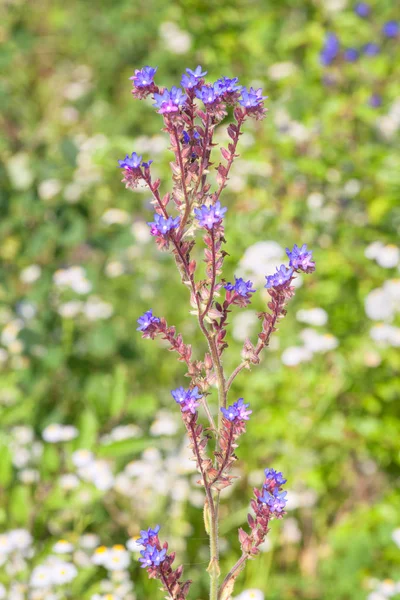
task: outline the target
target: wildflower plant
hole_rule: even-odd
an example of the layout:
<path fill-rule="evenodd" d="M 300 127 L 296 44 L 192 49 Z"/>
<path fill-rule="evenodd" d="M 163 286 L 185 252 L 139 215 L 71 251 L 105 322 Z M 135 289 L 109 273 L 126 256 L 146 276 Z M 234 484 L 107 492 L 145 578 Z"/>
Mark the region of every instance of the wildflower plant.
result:
<path fill-rule="evenodd" d="M 147 66 L 133 74 L 133 96 L 138 99 L 152 98 L 154 108 L 161 115 L 174 159 L 171 163 L 173 187 L 162 196 L 160 179 L 155 178 L 151 161 L 145 162 L 134 152 L 118 162 L 123 171 L 123 181 L 129 190 L 144 184 L 151 191 L 155 214 L 148 224 L 159 250 L 172 253 L 183 284 L 188 288 L 191 307 L 207 345 L 207 350 L 201 359 L 194 359 L 191 345 L 185 343 L 181 334 L 162 317 L 156 316 L 150 308 L 138 320 L 138 329 L 144 339 L 161 337 L 185 365 L 190 383 L 188 387 L 181 386 L 170 392 L 180 411 L 200 478 L 199 483 L 204 489 L 204 522 L 210 541 L 210 561 L 207 569 L 210 579 L 210 600 L 226 600 L 231 596 L 236 579 L 248 560 L 255 557 L 268 532 L 271 520 L 281 518 L 285 515 L 286 495 L 282 488 L 286 481 L 282 474 L 270 468 L 265 469 L 265 478 L 260 488 L 255 489 L 248 518 L 249 530 L 239 529 L 241 556 L 222 581 L 219 560 L 219 511 L 221 490 L 231 485 L 234 478 L 231 471 L 237 458 L 235 452 L 252 412 L 244 398 L 229 401 L 230 387 L 241 371 L 259 363 L 261 354 L 286 313 L 286 304 L 294 293 L 293 281 L 297 273 L 311 273 L 316 268 L 306 244 L 287 249 L 289 264 L 280 266 L 275 274 L 266 274 L 266 285 L 271 300 L 259 316 L 261 326 L 257 342 L 245 341 L 240 362 L 229 376 L 224 370 L 223 356 L 227 346 L 226 337 L 229 313 L 236 307 L 243 308 L 249 305 L 256 290 L 251 282 L 235 276 L 234 282 L 227 282 L 223 277 L 226 207 L 221 202 L 222 193 L 227 185 L 232 164 L 238 155 L 238 143 L 247 119 L 263 119 L 267 114 L 261 89 L 246 88 L 240 85 L 237 78 L 223 77 L 212 83 L 205 80 L 207 73 L 199 66 L 193 70 L 187 68 L 181 79 L 181 87 L 164 88 L 158 86 L 154 79 L 157 69 Z M 183 580 L 183 566 L 173 569 L 175 554 L 168 551 L 168 543 L 159 541 L 159 525 L 142 531 L 139 539 L 141 567 L 146 569 L 150 578 L 158 579 L 170 599 L 183 600 L 187 597 L 191 582 Z M 230 143 L 220 149 L 222 160 L 215 165 L 210 161 L 215 150 L 214 135 L 218 127 L 225 127 Z M 202 235 L 204 247 L 205 277 L 201 276 L 193 250 Z M 211 397 L 214 384 L 218 387 L 218 420 Z"/>

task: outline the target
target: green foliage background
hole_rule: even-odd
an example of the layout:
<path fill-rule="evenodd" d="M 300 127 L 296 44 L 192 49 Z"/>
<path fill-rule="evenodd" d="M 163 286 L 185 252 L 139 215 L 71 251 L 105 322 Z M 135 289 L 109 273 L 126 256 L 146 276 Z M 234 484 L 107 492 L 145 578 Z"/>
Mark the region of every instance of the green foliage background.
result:
<path fill-rule="evenodd" d="M 315 251 L 318 272 L 305 278 L 278 333 L 280 348 L 269 350 L 260 367 L 237 378 L 232 395 L 250 400 L 255 414 L 238 454 L 244 475 L 222 507 L 225 571 L 238 555 L 237 527 L 245 521 L 244 509 L 254 481 L 245 475 L 270 465 L 283 469 L 292 490 L 313 490 L 316 504 L 293 510 L 302 534 L 300 542 L 288 544 L 281 540 L 281 522 L 272 526 L 273 549 L 250 565 L 237 588 L 259 587 L 270 600 L 284 598 L 362 599 L 368 577 L 400 578 L 400 552 L 391 539 L 391 531 L 400 525 L 399 349 L 377 347 L 368 334 L 372 324 L 363 311 L 366 294 L 397 274 L 365 258 L 364 250 L 373 241 L 398 244 L 400 171 L 399 136 L 384 137 L 375 123 L 399 96 L 399 43 L 387 41 L 379 56 L 329 68 L 337 83 L 324 86 L 318 57 L 326 30 L 336 31 L 344 45 L 360 45 L 378 37 L 382 23 L 398 16 L 391 0 L 373 1 L 373 16 L 365 22 L 354 15 L 351 4 L 339 11 L 329 11 L 325 2 L 303 0 L 268 2 L 257 0 L 164 2 L 160 0 L 45 1 L 1 3 L 1 71 L 7 75 L 0 83 L 1 122 L 0 157 L 1 190 L 0 249 L 2 314 L 12 318 L 23 300 L 35 303 L 38 312 L 18 333 L 24 349 L 3 363 L 0 374 L 1 448 L 0 528 L 27 527 L 34 533 L 38 562 L 62 532 L 98 532 L 105 544 L 117 543 L 138 532 L 137 498 L 128 500 L 108 491 L 111 514 L 98 491 L 86 502 L 56 490 L 43 494 L 75 448 L 83 447 L 116 461 L 117 469 L 137 458 L 148 445 L 169 448 L 172 440 L 143 436 L 101 447 L 99 437 L 116 425 L 134 422 L 147 432 L 158 407 L 171 408 L 170 389 L 182 384 L 183 367 L 157 343 L 143 341 L 135 331 L 137 317 L 150 307 L 203 348 L 171 258 L 137 239 L 127 224 L 106 226 L 100 218 L 108 208 L 126 209 L 135 221 L 148 221 L 150 208 L 146 192 L 130 193 L 121 185 L 116 160 L 132 150 L 142 154 L 141 137 L 159 135 L 161 120 L 148 105 L 131 99 L 129 75 L 142 64 L 158 65 L 157 80 L 168 86 L 178 82 L 185 67 L 203 64 L 212 79 L 224 74 L 238 76 L 243 84 L 259 83 L 268 95 L 268 119 L 248 126 L 253 140 L 242 149 L 242 161 L 254 161 L 258 168 L 250 170 L 240 191 L 225 191 L 224 203 L 228 204 L 226 276 L 231 278 L 246 248 L 259 240 L 275 240 L 284 246 L 306 241 Z M 64 454 L 47 444 L 39 465 L 42 484 L 22 485 L 12 464 L 10 430 L 17 424 L 30 424 L 38 435 L 52 421 L 77 425 L 79 438 L 66 444 Z M 95 295 L 114 306 L 114 315 L 106 320 L 63 319 L 56 310 L 61 296 L 51 280 L 56 269 L 77 264 L 85 267 Z M 302 327 L 295 319 L 296 310 L 320 306 L 329 313 L 328 331 L 340 341 L 337 349 L 293 368 L 284 367 L 279 359 L 283 349 L 296 344 Z M 188 503 L 182 515 L 163 524 L 165 535 L 187 538 L 180 555 L 185 563 L 202 563 L 205 546 L 201 512 Z M 182 55 L 169 50 L 161 31 L 169 21 L 191 35 L 191 45 Z M 73 583 L 72 598 L 90 598 L 99 576 L 90 570 Z M 135 565 L 131 569 L 138 598 L 163 596 Z M 296 139 L 276 123 L 282 110 L 308 129 L 306 139 Z M 192 598 L 205 598 L 207 581 L 202 565 L 186 567 L 194 582 Z M 97 140 L 91 160 L 97 168 L 93 178 L 79 146 L 85 136 Z M 157 499 L 145 523 L 162 522 L 172 499 Z M 61 182 L 60 192 L 47 200 L 39 197 L 40 182 L 55 178 Z M 30 264 L 41 265 L 41 277 L 32 285 L 21 283 L 20 272 Z M 166 183 L 170 154 L 166 151 L 157 154 L 155 168 Z M 233 340 L 224 360 L 228 370 L 236 365 L 242 344 Z M 269 76 L 271 65 L 292 62 L 291 74 L 278 80 Z M 106 277 L 105 268 L 110 261 L 121 261 L 126 269 L 120 277 Z M 76 180 L 83 190 L 77 202 L 66 201 L 65 188 Z M 66 97 L 66 86 L 83 80 L 89 82 L 81 95 Z M 367 103 L 372 91 L 382 94 L 383 106 L 374 110 Z M 323 207 L 312 208 L 306 199 L 313 193 L 323 194 Z M 346 193 L 346 181 L 359 180 L 361 190 L 353 196 Z M 73 300 L 77 295 L 62 291 L 62 300 Z M 264 300 L 258 298 L 252 308 L 261 309 Z"/>

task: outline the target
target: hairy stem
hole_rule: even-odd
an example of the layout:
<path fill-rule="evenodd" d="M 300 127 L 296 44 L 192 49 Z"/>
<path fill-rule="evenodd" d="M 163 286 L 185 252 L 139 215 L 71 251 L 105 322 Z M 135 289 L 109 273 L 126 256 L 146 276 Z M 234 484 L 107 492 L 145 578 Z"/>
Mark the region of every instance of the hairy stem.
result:
<path fill-rule="evenodd" d="M 231 582 L 232 579 L 236 579 L 241 570 L 243 569 L 246 562 L 246 560 L 250 557 L 246 554 L 242 554 L 242 555 L 236 563 L 232 568 L 224 580 L 221 586 L 219 591 L 218 600 L 222 598 L 224 591 Z"/>

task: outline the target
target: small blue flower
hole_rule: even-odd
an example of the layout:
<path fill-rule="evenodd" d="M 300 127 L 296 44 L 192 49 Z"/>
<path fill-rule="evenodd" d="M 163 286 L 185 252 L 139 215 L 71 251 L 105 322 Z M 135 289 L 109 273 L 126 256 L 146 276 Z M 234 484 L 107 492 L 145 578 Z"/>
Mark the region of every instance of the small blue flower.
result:
<path fill-rule="evenodd" d="M 375 56 L 380 53 L 380 49 L 379 45 L 373 42 L 369 42 L 363 46 L 363 51 L 365 55 L 370 56 Z"/>
<path fill-rule="evenodd" d="M 263 488 L 263 494 L 258 498 L 261 503 L 267 504 L 271 511 L 277 514 L 282 513 L 285 508 L 287 501 L 286 497 L 288 492 L 279 492 L 277 488 L 274 489 L 273 493 L 270 493 L 267 489 Z"/>
<path fill-rule="evenodd" d="M 252 288 L 253 284 L 249 279 L 246 283 L 242 278 L 235 277 L 235 283 L 228 283 L 223 287 L 229 291 L 234 291 L 239 295 L 248 299 L 248 295 L 257 291 Z"/>
<path fill-rule="evenodd" d="M 269 482 L 273 481 L 278 487 L 286 483 L 287 481 L 283 476 L 282 472 L 278 472 L 274 469 L 272 468 L 268 468 L 264 471 L 266 479 Z"/>
<path fill-rule="evenodd" d="M 146 546 L 150 543 L 152 542 L 153 538 L 156 538 L 160 530 L 160 526 L 156 525 L 154 529 L 150 528 L 146 531 L 147 530 L 141 530 L 140 533 L 141 535 L 139 539 L 138 537 L 137 543 L 141 545 Z"/>
<path fill-rule="evenodd" d="M 382 29 L 383 34 L 387 37 L 389 38 L 393 38 L 398 36 L 400 30 L 399 23 L 396 21 L 392 20 L 385 23 Z"/>
<path fill-rule="evenodd" d="M 289 268 L 282 264 L 277 270 L 275 274 L 266 277 L 267 282 L 264 287 L 268 289 L 273 288 L 280 289 L 286 286 L 290 281 L 292 277 L 293 273 L 293 268 Z"/>
<path fill-rule="evenodd" d="M 259 106 L 267 96 L 262 96 L 262 92 L 261 88 L 256 90 L 252 87 L 248 90 L 244 86 L 241 92 L 241 96 L 239 100 L 239 104 L 246 108 L 255 108 Z"/>
<path fill-rule="evenodd" d="M 171 394 L 177 403 L 181 404 L 185 401 L 187 396 L 187 391 L 182 387 L 180 387 L 176 389 L 171 391 Z"/>
<path fill-rule="evenodd" d="M 289 259 L 289 266 L 296 270 L 300 270 L 306 273 L 310 273 L 315 271 L 315 263 L 312 259 L 312 251 L 307 251 L 307 245 L 305 244 L 300 248 L 295 244 L 292 251 L 286 248 L 286 253 Z"/>
<path fill-rule="evenodd" d="M 251 405 L 248 403 L 244 403 L 244 398 L 239 398 L 235 403 L 227 408 L 221 408 L 222 413 L 226 419 L 232 422 L 238 422 L 246 420 L 249 420 L 249 416 L 253 412 L 247 408 Z"/>
<path fill-rule="evenodd" d="M 359 17 L 364 18 L 368 17 L 371 11 L 370 5 L 365 2 L 360 2 L 354 7 L 354 11 Z"/>
<path fill-rule="evenodd" d="M 178 112 L 185 102 L 188 96 L 179 88 L 173 86 L 171 90 L 165 89 L 162 94 L 156 93 L 154 95 L 154 99 L 157 101 L 152 105 L 160 110 L 157 112 L 161 114 Z"/>
<path fill-rule="evenodd" d="M 188 89 L 192 89 L 196 87 L 201 79 L 207 74 L 207 71 L 202 72 L 202 68 L 199 64 L 194 71 L 188 68 L 186 69 L 186 73 L 182 75 L 181 82 L 182 87 Z"/>
<path fill-rule="evenodd" d="M 166 554 L 166 549 L 158 550 L 155 546 L 148 545 L 144 551 L 143 549 L 140 553 L 142 558 L 139 558 L 139 562 L 142 563 L 141 567 L 143 568 L 154 567 L 158 567 L 165 560 Z"/>
<path fill-rule="evenodd" d="M 237 77 L 233 78 L 223 77 L 219 79 L 218 78 L 217 82 L 222 93 L 227 94 L 228 94 L 241 91 L 243 87 L 239 84 L 238 83 L 238 79 Z"/>
<path fill-rule="evenodd" d="M 344 51 L 344 57 L 347 62 L 354 62 L 358 59 L 359 55 L 359 51 L 357 49 L 353 48 L 349 48 Z"/>
<path fill-rule="evenodd" d="M 141 166 L 142 156 L 138 156 L 135 152 L 133 152 L 130 157 L 126 154 L 126 158 L 122 160 L 118 160 L 118 161 L 120 168 L 122 168 L 132 170 L 137 169 Z"/>
<path fill-rule="evenodd" d="M 193 388 L 186 390 L 182 387 L 176 389 L 171 391 L 171 393 L 176 402 L 180 405 L 182 412 L 190 412 L 195 415 L 197 409 L 200 404 L 199 400 L 203 397 L 199 392 L 198 386 L 193 387 Z"/>
<path fill-rule="evenodd" d="M 139 326 L 136 331 L 146 331 L 150 325 L 155 324 L 160 322 L 160 318 L 153 316 L 152 311 L 151 309 L 147 311 L 136 321 L 139 325 Z"/>
<path fill-rule="evenodd" d="M 377 108 L 381 106 L 382 104 L 382 97 L 378 94 L 374 93 L 376 94 L 372 94 L 369 99 L 369 105 L 373 108 Z"/>
<path fill-rule="evenodd" d="M 157 67 L 154 68 L 149 66 L 146 66 L 139 70 L 135 70 L 134 76 L 130 77 L 136 87 L 140 87 L 143 88 L 151 86 L 154 82 L 154 77 L 157 70 Z"/>
<path fill-rule="evenodd" d="M 222 93 L 222 91 L 218 82 L 217 82 L 212 85 L 205 85 L 200 88 L 196 90 L 196 97 L 200 99 L 205 105 L 212 105 L 219 101 Z"/>
<path fill-rule="evenodd" d="M 222 208 L 219 201 L 215 204 L 208 207 L 204 205 L 199 208 L 194 209 L 195 215 L 199 222 L 199 225 L 206 228 L 210 230 L 217 224 L 221 221 L 225 214 L 228 208 Z"/>
<path fill-rule="evenodd" d="M 331 64 L 337 56 L 339 52 L 340 46 L 337 36 L 333 32 L 328 32 L 326 36 L 324 45 L 322 50 L 320 54 L 320 61 L 323 66 L 327 66 Z"/>
<path fill-rule="evenodd" d="M 160 215 L 156 213 L 154 216 L 154 221 L 146 223 L 150 226 L 150 232 L 152 236 L 165 236 L 171 231 L 179 226 L 180 220 L 180 216 L 177 216 L 175 219 L 171 217 L 165 218 Z"/>

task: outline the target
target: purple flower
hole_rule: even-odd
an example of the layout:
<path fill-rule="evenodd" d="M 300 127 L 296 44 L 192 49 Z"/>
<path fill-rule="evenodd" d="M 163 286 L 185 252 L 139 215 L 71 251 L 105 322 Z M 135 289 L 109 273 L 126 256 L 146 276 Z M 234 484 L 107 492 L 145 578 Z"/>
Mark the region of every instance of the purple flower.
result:
<path fill-rule="evenodd" d="M 137 543 L 143 546 L 151 545 L 153 541 L 157 538 L 158 533 L 160 530 L 160 526 L 156 525 L 154 529 L 149 528 L 146 532 L 146 530 L 141 530 L 140 532 L 141 536 L 140 537 L 137 541 Z"/>
<path fill-rule="evenodd" d="M 171 90 L 165 89 L 162 94 L 156 93 L 154 95 L 154 99 L 157 101 L 152 105 L 159 109 L 157 113 L 164 114 L 174 113 L 179 111 L 181 106 L 185 103 L 187 97 L 185 93 L 179 88 L 173 86 Z"/>
<path fill-rule="evenodd" d="M 199 64 L 194 71 L 188 68 L 186 69 L 186 73 L 182 75 L 181 82 L 182 87 L 188 89 L 192 89 L 196 87 L 201 79 L 207 74 L 207 71 L 202 72 L 202 68 Z"/>
<path fill-rule="evenodd" d="M 248 90 L 244 86 L 241 92 L 241 96 L 239 100 L 239 104 L 246 108 L 255 108 L 259 106 L 267 96 L 262 96 L 262 92 L 261 88 L 256 90 L 252 87 Z"/>
<path fill-rule="evenodd" d="M 128 169 L 129 170 L 134 170 L 139 168 L 141 164 L 142 158 L 142 156 L 138 156 L 135 152 L 133 152 L 130 157 L 126 154 L 126 158 L 122 160 L 118 160 L 118 161 L 120 168 Z"/>
<path fill-rule="evenodd" d="M 199 222 L 199 225 L 206 228 L 210 230 L 217 224 L 221 221 L 225 214 L 228 208 L 222 208 L 219 201 L 215 204 L 208 207 L 204 205 L 194 210 L 195 215 Z"/>
<path fill-rule="evenodd" d="M 196 90 L 196 96 L 202 101 L 204 105 L 209 106 L 207 105 L 212 105 L 219 101 L 222 93 L 222 91 L 218 82 L 217 82 L 212 85 L 203 85 L 200 89 Z"/>
<path fill-rule="evenodd" d="M 292 277 L 293 273 L 293 268 L 289 268 L 282 264 L 277 270 L 275 274 L 266 277 L 267 282 L 266 283 L 265 288 L 269 289 L 271 288 L 280 289 L 286 286 L 290 281 Z"/>
<path fill-rule="evenodd" d="M 257 290 L 252 288 L 253 284 L 249 279 L 246 283 L 242 278 L 237 278 L 235 275 L 235 284 L 228 283 L 223 287 L 229 291 L 235 292 L 239 295 L 246 298 L 248 297 L 248 295 L 253 293 Z"/>
<path fill-rule="evenodd" d="M 282 513 L 286 505 L 287 501 L 286 497 L 288 492 L 279 492 L 276 487 L 271 494 L 266 488 L 263 488 L 263 494 L 258 498 L 261 503 L 267 504 L 271 511 L 272 512 L 278 514 Z"/>
<path fill-rule="evenodd" d="M 197 409 L 200 404 L 199 400 L 202 398 L 202 394 L 200 394 L 197 385 L 191 389 L 185 390 L 182 386 L 170 392 L 175 400 L 181 407 L 182 412 L 190 412 L 195 415 Z"/>
<path fill-rule="evenodd" d="M 362 18 L 365 18 L 369 16 L 371 9 L 369 5 L 365 2 L 359 2 L 354 8 L 354 12 L 359 16 Z"/>
<path fill-rule="evenodd" d="M 374 93 L 376 94 L 372 94 L 369 99 L 369 105 L 373 108 L 377 108 L 381 106 L 382 104 L 382 97 L 378 94 Z"/>
<path fill-rule="evenodd" d="M 369 42 L 363 46 L 363 52 L 368 56 L 374 56 L 380 53 L 380 49 L 379 45 L 373 42 Z"/>
<path fill-rule="evenodd" d="M 268 485 L 272 482 L 278 487 L 279 487 L 287 482 L 287 481 L 288 480 L 284 479 L 282 472 L 277 472 L 275 469 L 271 468 L 267 468 L 264 472 Z"/>
<path fill-rule="evenodd" d="M 180 217 L 178 215 L 175 219 L 171 217 L 165 218 L 155 212 L 154 217 L 154 221 L 146 223 L 150 226 L 150 232 L 152 236 L 166 236 L 171 230 L 176 229 L 179 225 L 180 221 Z"/>
<path fill-rule="evenodd" d="M 337 56 L 339 52 L 340 45 L 338 39 L 334 33 L 328 32 L 326 36 L 324 45 L 322 50 L 320 54 L 320 61 L 323 66 L 327 66 L 331 64 Z"/>
<path fill-rule="evenodd" d="M 166 549 L 158 550 L 155 546 L 148 545 L 144 551 L 143 549 L 140 553 L 142 558 L 139 558 L 139 562 L 142 563 L 141 567 L 143 568 L 154 567 L 158 567 L 165 560 L 166 554 Z"/>
<path fill-rule="evenodd" d="M 300 248 L 295 244 L 292 251 L 286 248 L 286 253 L 289 259 L 289 266 L 296 270 L 300 270 L 306 273 L 310 273 L 315 271 L 315 263 L 312 259 L 312 251 L 307 251 L 307 245 L 305 244 Z"/>
<path fill-rule="evenodd" d="M 154 76 L 157 70 L 157 67 L 154 68 L 149 66 L 146 66 L 139 70 L 135 70 L 135 74 L 130 78 L 135 86 L 143 88 L 151 86 L 154 82 Z"/>
<path fill-rule="evenodd" d="M 359 55 L 359 51 L 357 49 L 353 48 L 349 48 L 344 51 L 344 57 L 347 62 L 354 62 L 358 59 Z"/>
<path fill-rule="evenodd" d="M 219 85 L 221 91 L 225 94 L 232 94 L 232 93 L 241 91 L 243 86 L 242 86 L 238 83 L 238 79 L 237 77 L 233 78 L 223 77 L 219 79 L 218 78 L 217 82 Z"/>
<path fill-rule="evenodd" d="M 383 34 L 387 37 L 390 38 L 397 37 L 399 33 L 400 29 L 399 24 L 397 21 L 392 20 L 385 23 L 382 29 Z"/>
<path fill-rule="evenodd" d="M 247 408 L 251 405 L 248 403 L 244 403 L 244 398 L 239 398 L 235 403 L 227 408 L 221 408 L 221 411 L 226 419 L 232 422 L 238 422 L 246 420 L 249 420 L 249 416 L 253 412 Z"/>
<path fill-rule="evenodd" d="M 147 311 L 136 321 L 139 325 L 139 326 L 136 331 L 146 331 L 149 327 L 150 325 L 155 324 L 160 322 L 160 318 L 153 316 L 152 311 L 151 309 Z"/>

